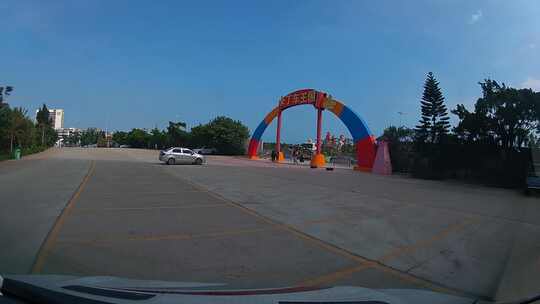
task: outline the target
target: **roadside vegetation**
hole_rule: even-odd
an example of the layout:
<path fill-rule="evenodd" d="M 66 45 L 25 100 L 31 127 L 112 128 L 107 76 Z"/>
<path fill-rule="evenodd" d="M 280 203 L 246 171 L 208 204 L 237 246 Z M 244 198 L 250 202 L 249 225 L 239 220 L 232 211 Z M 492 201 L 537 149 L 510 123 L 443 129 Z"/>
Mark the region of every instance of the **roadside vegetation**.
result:
<path fill-rule="evenodd" d="M 462 103 L 450 112 L 458 117 L 458 123 L 454 128 L 450 128 L 448 115 L 443 95 L 433 74 L 429 73 L 424 86 L 424 92 L 421 102 L 421 118 L 418 125 L 413 129 L 402 126 L 391 126 L 385 129 L 380 139 L 388 140 L 393 168 L 395 172 L 411 173 L 415 177 L 435 179 L 448 178 L 477 181 L 493 185 L 513 187 L 522 185 L 532 165 L 531 150 L 540 148 L 540 92 L 535 92 L 530 89 L 516 89 L 489 79 L 479 83 L 482 94 L 470 111 Z"/>
<path fill-rule="evenodd" d="M 195 148 L 200 148 L 204 147 L 216 149 L 219 154 L 230 155 L 241 155 L 245 154 L 245 149 L 249 134 L 248 128 L 239 121 L 223 116 L 219 116 L 207 123 L 199 125 L 187 130 L 186 123 L 169 121 L 168 126 L 163 130 L 156 128 L 150 130 L 135 128 L 129 131 L 117 131 L 112 134 L 112 144 L 109 146 L 128 146 L 133 148 L 160 149 L 177 146 Z M 103 147 L 107 146 L 105 136 L 105 132 L 97 129 L 88 129 L 78 134 L 74 134 L 64 139 L 65 145 L 79 145 L 83 146 L 94 145 L 98 147 Z"/>
<path fill-rule="evenodd" d="M 6 101 L 13 91 L 11 86 L 0 87 L 0 160 L 11 159 L 15 149 L 20 149 L 22 155 L 27 155 L 40 152 L 54 145 L 57 139 L 57 135 L 50 123 L 48 110 L 45 104 L 37 113 L 37 120 L 35 123 L 28 115 L 28 110 L 20 107 L 11 108 Z"/>

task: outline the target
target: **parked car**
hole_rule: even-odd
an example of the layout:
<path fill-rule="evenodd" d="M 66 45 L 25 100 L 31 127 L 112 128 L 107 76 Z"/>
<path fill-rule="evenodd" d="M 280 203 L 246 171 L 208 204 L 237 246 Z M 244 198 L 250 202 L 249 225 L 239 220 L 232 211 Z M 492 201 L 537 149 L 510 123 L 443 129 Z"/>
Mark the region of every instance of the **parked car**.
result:
<path fill-rule="evenodd" d="M 536 149 L 534 149 L 530 152 L 532 152 L 532 161 L 526 181 L 525 194 L 529 195 L 532 191 L 537 192 L 540 190 L 540 152 Z"/>
<path fill-rule="evenodd" d="M 208 148 L 205 147 L 201 148 L 193 149 L 194 152 L 199 154 L 206 155 L 216 154 L 217 152 L 218 151 L 214 148 Z"/>
<path fill-rule="evenodd" d="M 536 191 L 540 190 L 540 177 L 536 176 L 529 176 L 528 178 L 527 176 L 526 185 L 525 194 L 529 195 L 532 191 Z"/>
<path fill-rule="evenodd" d="M 169 165 L 180 164 L 194 164 L 201 165 L 206 161 L 203 155 L 196 153 L 190 149 L 178 147 L 174 147 L 166 150 L 161 150 L 159 156 L 159 160 Z"/>

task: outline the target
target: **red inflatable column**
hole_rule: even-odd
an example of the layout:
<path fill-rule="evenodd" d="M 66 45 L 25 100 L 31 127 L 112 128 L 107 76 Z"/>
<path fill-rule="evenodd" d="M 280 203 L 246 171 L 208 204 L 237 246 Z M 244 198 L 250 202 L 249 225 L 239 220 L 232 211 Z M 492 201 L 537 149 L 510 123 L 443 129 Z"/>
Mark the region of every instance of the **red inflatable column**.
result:
<path fill-rule="evenodd" d="M 358 162 L 354 169 L 362 171 L 371 172 L 375 158 L 376 151 L 375 150 L 375 137 L 372 135 L 357 141 L 356 146 L 357 158 Z"/>

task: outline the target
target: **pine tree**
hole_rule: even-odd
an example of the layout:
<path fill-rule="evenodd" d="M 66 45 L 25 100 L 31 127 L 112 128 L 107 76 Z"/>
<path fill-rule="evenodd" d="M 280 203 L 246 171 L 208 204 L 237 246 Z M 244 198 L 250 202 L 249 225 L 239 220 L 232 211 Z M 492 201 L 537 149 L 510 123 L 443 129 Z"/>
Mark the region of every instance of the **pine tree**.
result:
<path fill-rule="evenodd" d="M 444 98 L 439 87 L 439 85 L 432 72 L 428 72 L 424 86 L 424 90 L 421 102 L 421 118 L 417 127 L 416 125 L 417 139 L 420 142 L 439 143 L 444 136 L 448 134 L 449 126 L 449 119 L 446 107 L 444 103 Z"/>
<path fill-rule="evenodd" d="M 41 144 L 44 145 L 45 143 L 45 131 L 46 127 L 50 125 L 49 115 L 49 111 L 45 104 L 44 103 L 42 108 L 38 110 L 36 117 L 36 120 L 38 124 L 41 128 L 42 133 L 41 140 Z"/>

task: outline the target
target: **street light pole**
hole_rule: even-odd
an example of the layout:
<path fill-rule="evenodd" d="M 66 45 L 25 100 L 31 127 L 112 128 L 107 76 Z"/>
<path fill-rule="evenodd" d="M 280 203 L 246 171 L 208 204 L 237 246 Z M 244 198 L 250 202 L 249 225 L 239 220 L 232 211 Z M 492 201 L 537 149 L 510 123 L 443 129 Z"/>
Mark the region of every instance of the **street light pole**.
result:
<path fill-rule="evenodd" d="M 405 115 L 406 115 L 406 113 L 401 111 L 396 112 L 399 114 L 400 120 L 400 126 L 399 124 L 398 128 L 403 126 L 402 120 L 402 116 Z"/>

